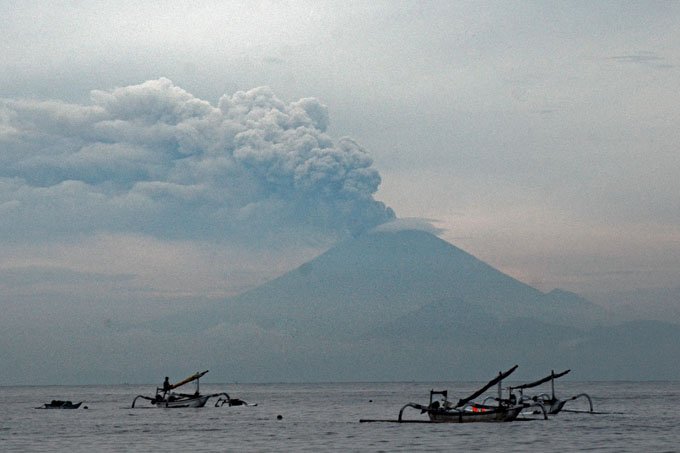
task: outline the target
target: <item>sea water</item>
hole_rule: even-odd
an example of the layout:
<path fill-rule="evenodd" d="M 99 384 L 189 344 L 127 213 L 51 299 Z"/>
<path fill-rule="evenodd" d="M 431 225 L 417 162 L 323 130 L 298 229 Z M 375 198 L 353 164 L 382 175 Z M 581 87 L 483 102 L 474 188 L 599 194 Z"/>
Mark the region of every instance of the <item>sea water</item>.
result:
<path fill-rule="evenodd" d="M 203 394 L 227 391 L 230 395 L 258 405 L 254 407 L 214 407 L 215 398 L 199 409 L 157 409 L 141 398 L 133 410 L 130 406 L 136 394 L 152 395 L 156 385 L 76 386 L 26 386 L 0 387 L 0 451 L 89 451 L 362 451 L 585 451 L 680 451 L 680 382 L 587 382 L 557 381 L 557 396 L 566 397 L 585 392 L 591 395 L 597 414 L 563 412 L 548 419 L 505 423 L 433 424 L 361 423 L 360 419 L 396 419 L 402 406 L 409 402 L 427 403 L 430 389 L 448 389 L 450 400 L 464 397 L 484 383 L 469 382 L 425 383 L 252 384 L 200 384 Z M 84 402 L 78 410 L 40 410 L 35 408 L 54 399 Z M 585 410 L 589 407 L 584 398 L 567 404 L 566 409 Z M 404 419 L 425 420 L 426 416 L 413 409 L 406 409 Z"/>

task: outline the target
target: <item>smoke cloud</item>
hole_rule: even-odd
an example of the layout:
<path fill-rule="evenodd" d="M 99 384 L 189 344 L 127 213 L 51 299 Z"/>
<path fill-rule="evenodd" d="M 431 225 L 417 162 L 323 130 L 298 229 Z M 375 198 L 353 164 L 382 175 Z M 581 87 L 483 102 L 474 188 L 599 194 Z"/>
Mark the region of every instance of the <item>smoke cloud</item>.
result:
<path fill-rule="evenodd" d="M 335 237 L 358 233 L 395 218 L 392 210 L 373 198 L 381 179 L 366 151 L 350 138 L 333 139 L 325 133 L 329 122 L 327 107 L 312 97 L 286 104 L 265 87 L 223 96 L 215 106 L 190 94 L 163 77 L 137 85 L 91 92 L 91 105 L 68 104 L 56 101 L 0 100 L 0 232 L 7 240 L 113 232 L 134 232 L 164 238 L 229 238 L 240 241 L 282 235 L 319 235 Z"/>

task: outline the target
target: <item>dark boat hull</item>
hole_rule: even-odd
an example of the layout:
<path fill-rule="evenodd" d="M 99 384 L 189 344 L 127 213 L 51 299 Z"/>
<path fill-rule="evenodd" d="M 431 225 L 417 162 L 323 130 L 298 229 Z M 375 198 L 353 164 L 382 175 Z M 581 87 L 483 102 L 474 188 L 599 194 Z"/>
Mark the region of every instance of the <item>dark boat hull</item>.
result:
<path fill-rule="evenodd" d="M 480 408 L 439 410 L 428 410 L 428 416 L 432 422 L 445 423 L 463 423 L 486 422 L 507 422 L 515 420 L 522 411 L 523 407 L 521 405 L 509 407 Z"/>
<path fill-rule="evenodd" d="M 81 406 L 82 402 L 77 402 L 79 403 L 74 404 L 70 402 L 55 402 L 51 403 L 45 403 L 43 407 L 40 407 L 40 409 L 77 409 Z"/>

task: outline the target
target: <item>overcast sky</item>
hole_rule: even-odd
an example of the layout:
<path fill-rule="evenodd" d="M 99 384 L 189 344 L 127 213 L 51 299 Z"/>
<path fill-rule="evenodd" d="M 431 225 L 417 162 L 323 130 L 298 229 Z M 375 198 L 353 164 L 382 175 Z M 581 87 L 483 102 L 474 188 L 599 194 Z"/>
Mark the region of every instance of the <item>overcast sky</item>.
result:
<path fill-rule="evenodd" d="M 442 231 L 440 236 L 505 272 L 544 291 L 557 287 L 582 293 L 676 286 L 680 272 L 680 66 L 680 2 L 500 2 L 358 2 L 8 1 L 0 0 L 0 298 L 7 320 L 58 319 L 89 311 L 111 318 L 149 316 L 187 300 L 204 301 L 242 291 L 304 262 L 344 235 L 355 234 L 396 217 L 426 219 Z"/>

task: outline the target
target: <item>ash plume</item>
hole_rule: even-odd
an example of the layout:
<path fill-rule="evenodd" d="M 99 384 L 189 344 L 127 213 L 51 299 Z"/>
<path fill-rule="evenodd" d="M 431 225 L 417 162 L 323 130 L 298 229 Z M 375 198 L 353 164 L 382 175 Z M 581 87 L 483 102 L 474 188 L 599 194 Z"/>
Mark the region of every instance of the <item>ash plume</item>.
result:
<path fill-rule="evenodd" d="M 358 233 L 395 218 L 392 210 L 373 198 L 381 178 L 366 150 L 349 138 L 332 139 L 326 132 L 329 120 L 327 108 L 313 97 L 287 103 L 277 98 L 269 88 L 263 87 L 222 96 L 216 106 L 185 91 L 166 78 L 106 91 L 92 91 L 90 105 L 71 104 L 57 101 L 0 100 L 0 233 L 9 238 L 83 234 L 98 232 L 135 232 L 168 238 L 199 238 L 226 237 L 238 240 L 285 235 L 319 235 L 335 237 Z"/>

